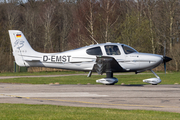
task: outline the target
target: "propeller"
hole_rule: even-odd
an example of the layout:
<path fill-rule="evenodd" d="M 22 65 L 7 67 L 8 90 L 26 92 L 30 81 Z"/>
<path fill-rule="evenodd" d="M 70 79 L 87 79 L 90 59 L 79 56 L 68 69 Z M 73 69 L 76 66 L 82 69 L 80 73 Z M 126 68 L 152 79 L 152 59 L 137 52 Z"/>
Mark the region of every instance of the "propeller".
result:
<path fill-rule="evenodd" d="M 165 56 L 163 56 L 164 69 L 166 75 L 166 62 L 168 62 L 172 60 L 172 58 Z"/>
<path fill-rule="evenodd" d="M 166 41 L 164 41 L 164 53 L 163 57 L 164 69 L 166 75 L 166 62 L 168 62 L 172 60 L 172 58 L 166 56 Z"/>

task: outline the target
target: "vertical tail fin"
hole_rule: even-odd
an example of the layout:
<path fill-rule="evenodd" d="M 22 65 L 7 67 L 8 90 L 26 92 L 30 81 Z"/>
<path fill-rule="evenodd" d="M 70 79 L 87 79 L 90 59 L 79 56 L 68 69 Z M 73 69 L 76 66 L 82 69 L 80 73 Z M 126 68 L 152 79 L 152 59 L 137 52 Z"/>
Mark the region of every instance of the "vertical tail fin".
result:
<path fill-rule="evenodd" d="M 15 58 L 16 63 L 20 66 L 28 66 L 25 61 L 24 58 L 25 57 L 31 55 L 35 55 L 37 52 L 32 49 L 32 48 L 26 39 L 24 35 L 21 31 L 15 30 L 9 30 L 9 34 L 12 47 L 13 51 L 13 54 Z"/>

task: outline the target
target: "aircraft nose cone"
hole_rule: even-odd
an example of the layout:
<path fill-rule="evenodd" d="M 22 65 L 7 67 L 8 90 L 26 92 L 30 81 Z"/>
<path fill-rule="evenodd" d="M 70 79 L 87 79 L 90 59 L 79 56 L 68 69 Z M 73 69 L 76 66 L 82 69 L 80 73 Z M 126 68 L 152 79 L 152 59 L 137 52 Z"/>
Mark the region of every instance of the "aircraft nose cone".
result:
<path fill-rule="evenodd" d="M 168 62 L 172 60 L 172 58 L 165 56 L 163 58 L 163 62 Z"/>

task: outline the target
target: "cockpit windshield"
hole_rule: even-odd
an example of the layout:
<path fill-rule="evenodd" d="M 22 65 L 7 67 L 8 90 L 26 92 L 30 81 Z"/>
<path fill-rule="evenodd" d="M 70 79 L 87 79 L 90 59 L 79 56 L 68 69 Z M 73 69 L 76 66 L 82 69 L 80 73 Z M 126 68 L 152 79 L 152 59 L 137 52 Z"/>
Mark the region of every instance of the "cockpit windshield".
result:
<path fill-rule="evenodd" d="M 125 45 L 122 45 L 123 51 L 124 49 L 125 54 L 136 53 L 137 53 L 137 51 L 129 46 Z"/>

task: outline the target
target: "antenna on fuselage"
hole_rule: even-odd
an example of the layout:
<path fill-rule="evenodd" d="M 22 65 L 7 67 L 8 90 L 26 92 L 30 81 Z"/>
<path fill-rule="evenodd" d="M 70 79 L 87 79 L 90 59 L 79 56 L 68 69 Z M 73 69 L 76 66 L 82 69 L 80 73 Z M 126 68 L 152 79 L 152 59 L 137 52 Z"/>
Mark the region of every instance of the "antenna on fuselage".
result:
<path fill-rule="evenodd" d="M 90 36 L 96 43 L 97 44 L 99 43 L 90 35 Z"/>

